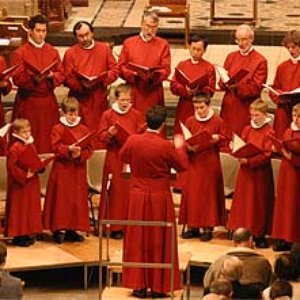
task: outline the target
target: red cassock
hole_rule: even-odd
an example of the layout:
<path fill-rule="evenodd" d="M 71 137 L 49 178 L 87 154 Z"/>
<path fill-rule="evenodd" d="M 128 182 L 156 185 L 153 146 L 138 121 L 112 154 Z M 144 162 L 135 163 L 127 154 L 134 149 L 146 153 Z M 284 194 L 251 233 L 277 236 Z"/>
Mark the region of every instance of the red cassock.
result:
<path fill-rule="evenodd" d="M 290 59 L 280 64 L 277 69 L 273 85 L 272 87 L 277 90 L 280 90 L 286 92 L 300 87 L 300 62 L 294 63 Z M 277 109 L 275 110 L 274 127 L 275 133 L 277 138 L 281 139 L 285 131 L 289 126 L 292 121 L 292 104 L 289 100 L 283 101 L 277 96 L 270 92 L 269 95 L 275 104 L 277 104 Z M 299 103 L 300 99 L 297 99 Z"/>
<path fill-rule="evenodd" d="M 3 88 L 0 88 L 0 128 L 5 125 L 5 115 L 3 107 L 1 100 L 1 96 L 3 95 L 7 95 L 11 90 L 12 86 L 10 81 L 6 78 L 3 80 L 7 82 L 7 86 Z M 6 137 L 1 138 L 0 136 L 0 156 L 6 155 L 6 150 L 7 144 Z M 5 60 L 3 56 L 0 56 L 0 73 L 6 69 L 7 67 Z"/>
<path fill-rule="evenodd" d="M 237 73 L 241 68 L 248 70 L 249 72 L 237 85 L 236 91 L 231 91 L 220 81 L 219 83 L 221 90 L 225 90 L 225 94 L 222 102 L 221 111 L 221 116 L 224 121 L 224 124 L 228 131 L 240 134 L 245 126 L 250 123 L 249 105 L 259 97 L 262 89 L 262 84 L 266 82 L 267 76 L 267 62 L 265 58 L 255 50 L 253 50 L 247 55 L 243 55 L 238 51 L 230 53 L 225 60 L 224 67 L 229 73 L 230 78 Z"/>
<path fill-rule="evenodd" d="M 181 61 L 177 66 L 177 68 L 184 72 L 191 80 L 193 80 L 208 74 L 208 81 L 206 85 L 200 88 L 198 92 L 204 92 L 213 95 L 215 91 L 216 82 L 216 78 L 214 66 L 206 60 L 202 59 L 196 63 L 192 63 L 191 59 L 187 59 L 189 60 Z M 179 96 L 179 101 L 177 105 L 176 112 L 175 122 L 174 133 L 181 133 L 179 122 L 185 123 L 188 117 L 193 116 L 194 110 L 192 98 L 189 94 L 184 84 L 180 82 L 175 73 L 171 82 L 170 86 L 172 94 Z"/>
<path fill-rule="evenodd" d="M 102 114 L 108 107 L 107 90 L 107 86 L 114 82 L 118 77 L 119 73 L 119 69 L 111 50 L 107 44 L 102 42 L 95 42 L 95 46 L 90 49 L 83 48 L 78 44 L 73 46 L 66 51 L 63 61 L 66 78 L 66 84 L 70 89 L 69 95 L 74 97 L 80 102 L 80 113 L 83 119 L 83 123 L 91 130 L 95 130 L 99 129 L 99 125 Z M 100 75 L 104 72 L 108 72 L 104 82 L 99 83 L 94 86 L 88 88 L 84 86 L 82 82 L 76 73 L 77 71 L 90 77 Z"/>
<path fill-rule="evenodd" d="M 108 175 L 112 173 L 112 178 L 109 191 L 108 192 L 109 206 L 105 205 L 107 200 L 105 192 L 101 193 L 100 210 L 100 218 L 119 220 L 125 220 L 127 216 L 127 210 L 129 195 L 129 180 L 127 180 L 122 177 L 123 163 L 119 157 L 119 152 L 123 144 L 115 138 L 109 136 L 108 129 L 118 122 L 126 125 L 126 127 L 133 133 L 137 133 L 144 124 L 145 122 L 143 117 L 140 112 L 132 108 L 127 113 L 121 114 L 111 108 L 103 114 L 100 125 L 101 131 L 100 136 L 102 143 L 106 143 L 107 152 L 104 169 L 102 184 L 103 187 L 107 187 Z M 113 225 L 110 230 L 115 231 L 124 229 L 124 226 L 117 225 Z"/>
<path fill-rule="evenodd" d="M 199 152 L 191 153 L 189 157 L 189 166 L 187 172 L 183 173 L 185 178 L 182 193 L 179 220 L 179 224 L 186 224 L 190 227 L 200 228 L 224 225 L 225 217 L 224 185 L 219 153 L 219 147 L 217 143 L 209 145 Z M 205 130 L 211 134 L 219 134 L 221 139 L 223 131 L 222 124 L 222 120 L 218 115 L 213 115 L 208 121 L 199 121 L 194 116 L 188 117 L 186 124 L 188 129 L 194 134 Z"/>
<path fill-rule="evenodd" d="M 170 48 L 167 41 L 159 37 L 155 37 L 149 42 L 143 41 L 140 35 L 128 38 L 124 41 L 119 60 L 120 69 L 122 78 L 133 85 L 132 93 L 133 107 L 135 108 L 143 114 L 151 107 L 155 105 L 160 105 L 164 106 L 164 98 L 162 81 L 167 79 L 170 73 L 170 65 L 171 61 L 170 54 Z M 134 76 L 134 72 L 128 68 L 128 63 L 132 63 L 148 67 L 156 67 L 158 66 L 163 67 L 157 72 L 157 76 L 152 84 L 143 82 Z"/>
<path fill-rule="evenodd" d="M 15 141 L 8 151 L 7 156 L 8 185 L 7 190 L 7 202 L 6 206 L 7 224 L 7 232 L 8 236 L 17 236 L 35 234 L 42 231 L 42 216 L 41 207 L 40 184 L 38 173 L 31 178 L 26 179 L 28 170 L 25 169 L 20 162 L 20 157 L 27 147 L 33 147 L 37 157 L 38 156 L 35 146 L 31 144 L 27 145 L 20 141 Z"/>
<path fill-rule="evenodd" d="M 174 223 L 176 228 L 174 207 L 170 190 L 170 169 L 173 168 L 180 172 L 188 166 L 188 161 L 184 149 L 175 150 L 171 143 L 155 132 L 147 132 L 143 134 L 130 136 L 120 151 L 120 156 L 122 161 L 129 164 L 131 168 L 130 193 L 130 197 L 128 209 L 128 220 L 157 221 L 166 221 Z M 171 229 L 164 227 L 150 227 L 128 226 L 125 233 L 123 261 L 134 262 L 170 263 L 171 259 Z M 171 276 L 170 270 L 156 269 L 130 268 L 123 268 L 123 285 L 133 289 L 150 288 L 156 292 L 169 292 L 171 284 L 170 280 Z M 177 235 L 175 231 L 175 289 L 180 289 L 180 280 L 178 264 L 177 241 Z"/>
<path fill-rule="evenodd" d="M 259 237 L 271 232 L 274 198 L 274 189 L 273 176 L 270 158 L 271 158 L 271 142 L 267 135 L 274 135 L 274 131 L 270 125 L 266 124 L 260 128 L 255 129 L 250 126 L 246 126 L 242 133 L 242 139 L 245 141 L 253 144 L 264 151 L 264 152 L 249 158 L 247 163 L 240 166 L 234 192 L 233 202 L 229 216 L 228 228 L 232 230 L 242 227 L 249 229 L 255 236 Z"/>
<path fill-rule="evenodd" d="M 290 242 L 300 242 L 300 233 L 299 229 L 300 223 L 300 214 L 299 210 L 300 200 L 299 194 L 300 194 L 300 155 L 292 155 L 292 159 L 288 160 L 284 157 L 282 157 L 278 178 L 277 190 L 277 194 L 274 211 L 274 219 L 272 233 L 272 237 L 278 239 L 284 239 Z M 292 138 L 300 139 L 300 131 L 294 131 L 288 127 L 283 136 L 283 140 L 288 140 Z"/>
<path fill-rule="evenodd" d="M 39 153 L 51 152 L 51 145 L 50 136 L 52 127 L 58 122 L 58 106 L 54 91 L 55 88 L 63 83 L 64 79 L 64 70 L 57 50 L 49 44 L 45 43 L 43 47 L 38 48 L 28 42 L 15 51 L 13 57 L 13 64 L 24 64 L 23 71 L 17 73 L 13 77 L 13 82 L 18 88 L 14 106 L 13 118 L 25 118 L 30 121 L 32 134 L 36 142 L 36 146 Z M 53 80 L 45 79 L 38 83 L 34 82 L 33 77 L 35 74 L 28 66 L 29 64 L 41 71 L 57 60 L 57 62 L 51 70 L 53 73 Z"/>
<path fill-rule="evenodd" d="M 89 131 L 86 126 L 79 124 L 74 127 L 67 127 L 62 124 L 54 125 L 51 135 L 51 140 L 54 153 L 58 155 L 53 164 L 50 174 L 47 188 L 43 218 L 45 229 L 49 229 L 53 231 L 66 229 L 71 230 L 89 231 L 89 213 L 88 206 L 86 161 L 91 155 L 93 151 L 92 145 L 87 146 L 81 150 L 80 158 L 73 159 L 70 155 L 68 147 L 77 140 L 86 135 Z M 70 131 L 75 140 L 70 142 Z"/>

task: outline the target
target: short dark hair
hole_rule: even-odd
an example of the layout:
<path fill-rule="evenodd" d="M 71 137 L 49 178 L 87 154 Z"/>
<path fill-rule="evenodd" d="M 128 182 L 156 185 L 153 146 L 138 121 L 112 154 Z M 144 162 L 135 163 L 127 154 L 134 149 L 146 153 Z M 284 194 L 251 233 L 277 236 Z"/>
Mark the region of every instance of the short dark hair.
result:
<path fill-rule="evenodd" d="M 274 275 L 279 279 L 291 281 L 289 280 L 297 280 L 296 269 L 296 262 L 294 258 L 289 254 L 280 254 L 275 261 L 274 266 Z"/>
<path fill-rule="evenodd" d="M 149 109 L 148 110 L 146 114 L 146 119 L 148 128 L 155 130 L 156 130 L 165 122 L 167 115 L 167 111 L 165 107 L 160 106 L 156 105 L 158 106 L 154 106 Z"/>
<path fill-rule="evenodd" d="M 300 46 L 300 31 L 296 30 L 292 30 L 288 32 L 287 32 L 282 41 L 283 46 L 287 46 L 288 44 L 292 43 L 298 46 Z"/>
<path fill-rule="evenodd" d="M 7 249 L 6 245 L 2 242 L 0 242 L 0 265 L 4 264 L 6 260 L 7 254 Z"/>
<path fill-rule="evenodd" d="M 271 285 L 270 292 L 270 299 L 274 300 L 275 299 L 278 297 L 280 297 L 287 296 L 292 297 L 293 293 L 293 289 L 291 284 L 288 281 L 284 280 L 277 280 Z"/>
<path fill-rule="evenodd" d="M 48 28 L 49 23 L 47 17 L 44 15 L 34 15 L 36 16 L 31 17 L 28 23 L 28 27 L 32 30 L 34 29 L 36 24 L 46 24 L 47 28 Z"/>
<path fill-rule="evenodd" d="M 198 93 L 193 96 L 193 103 L 199 103 L 203 102 L 207 105 L 210 105 L 211 101 L 211 97 L 210 94 L 202 92 L 200 93 Z"/>
<path fill-rule="evenodd" d="M 245 228 L 239 228 L 235 230 L 233 234 L 233 239 L 234 243 L 238 243 L 237 244 L 248 241 L 252 235 L 251 231 Z"/>
<path fill-rule="evenodd" d="M 79 21 L 74 25 L 73 30 L 73 35 L 76 37 L 77 36 L 76 31 L 80 29 L 84 24 L 87 25 L 92 33 L 94 32 L 94 29 L 91 23 L 90 23 L 86 21 L 82 20 L 80 21 Z"/>
<path fill-rule="evenodd" d="M 192 42 L 193 43 L 202 42 L 204 46 L 204 49 L 206 49 L 209 43 L 208 39 L 203 36 L 194 34 L 189 37 L 189 41 L 188 42 L 190 46 Z"/>

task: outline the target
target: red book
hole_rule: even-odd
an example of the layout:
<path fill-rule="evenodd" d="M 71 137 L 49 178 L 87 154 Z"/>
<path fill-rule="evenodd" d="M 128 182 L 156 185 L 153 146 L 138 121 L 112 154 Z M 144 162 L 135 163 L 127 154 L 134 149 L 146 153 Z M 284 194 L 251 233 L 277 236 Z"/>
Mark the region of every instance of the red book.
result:
<path fill-rule="evenodd" d="M 252 157 L 259 154 L 263 152 L 262 150 L 253 144 L 251 143 L 247 143 L 241 139 L 238 135 L 234 134 L 233 136 L 232 145 L 232 150 L 231 155 L 232 155 L 238 158 L 247 158 Z"/>
<path fill-rule="evenodd" d="M 298 103 L 300 98 L 300 87 L 297 88 L 289 91 L 283 91 L 274 89 L 272 86 L 265 84 L 261 85 L 266 88 L 272 93 L 277 96 L 281 98 L 281 100 L 286 101 L 290 101 L 294 102 L 292 104 L 294 105 Z M 292 101 L 296 99 L 298 99 L 298 101 Z"/>
<path fill-rule="evenodd" d="M 6 69 L 0 73 L 0 80 L 2 80 L 6 77 L 11 74 L 22 65 L 20 64 L 16 64 L 18 65 L 15 65 L 11 67 Z"/>
<path fill-rule="evenodd" d="M 216 70 L 219 75 L 221 79 L 226 85 L 231 85 L 239 82 L 250 72 L 247 70 L 242 68 L 231 77 L 229 77 L 228 72 L 226 69 L 218 65 L 215 65 Z"/>
<path fill-rule="evenodd" d="M 42 161 L 41 160 L 38 155 L 36 150 L 32 144 L 28 144 L 30 145 L 26 145 L 26 147 L 22 153 L 20 155 L 19 162 L 18 162 L 20 167 L 26 171 L 36 172 L 42 169 L 43 169 Z"/>
<path fill-rule="evenodd" d="M 209 77 L 208 74 L 203 75 L 199 77 L 192 79 L 187 76 L 183 71 L 178 68 L 175 68 L 175 74 L 180 83 L 184 85 L 189 87 L 191 89 L 199 89 L 202 87 L 203 87 L 208 84 Z"/>
<path fill-rule="evenodd" d="M 97 132 L 94 130 L 93 130 L 79 139 L 74 143 L 73 142 L 72 146 L 78 146 L 82 148 L 85 148 L 93 142 L 93 141 L 97 136 Z"/>
<path fill-rule="evenodd" d="M 106 80 L 107 76 L 107 72 L 105 71 L 98 75 L 95 75 L 89 76 L 75 69 L 74 72 L 78 78 L 86 88 L 92 87 L 99 83 L 103 83 Z"/>
<path fill-rule="evenodd" d="M 56 60 L 43 69 L 41 70 L 27 61 L 24 60 L 27 69 L 28 68 L 32 73 L 37 75 L 44 76 L 48 74 L 51 70 L 58 62 L 58 60 Z"/>
<path fill-rule="evenodd" d="M 116 139 L 120 144 L 124 144 L 130 135 L 137 133 L 127 127 L 125 124 L 118 121 L 116 121 L 115 125 L 118 130 L 115 136 Z"/>
<path fill-rule="evenodd" d="M 161 66 L 157 66 L 149 67 L 137 64 L 129 62 L 127 66 L 127 68 L 135 72 L 140 76 L 143 77 L 151 77 L 153 73 L 155 73 L 162 69 L 164 69 L 165 68 Z"/>
<path fill-rule="evenodd" d="M 291 140 L 287 140 L 283 141 L 283 144 L 285 148 L 294 154 L 299 155 L 300 155 L 300 139 L 289 139 Z"/>

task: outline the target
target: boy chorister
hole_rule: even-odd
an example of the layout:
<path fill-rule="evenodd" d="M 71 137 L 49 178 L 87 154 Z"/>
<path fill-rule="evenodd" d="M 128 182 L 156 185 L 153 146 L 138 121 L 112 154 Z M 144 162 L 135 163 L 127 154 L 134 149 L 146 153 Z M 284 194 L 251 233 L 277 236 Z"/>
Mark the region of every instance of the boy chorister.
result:
<path fill-rule="evenodd" d="M 187 171 L 184 175 L 187 179 L 183 185 L 179 222 L 188 225 L 188 230 L 182 233 L 182 237 L 187 239 L 189 238 L 200 237 L 202 241 L 209 241 L 212 237 L 212 227 L 224 224 L 225 208 L 223 179 L 219 154 L 219 143 L 226 138 L 223 133 L 222 125 L 223 121 L 220 117 L 214 114 L 213 110 L 210 106 L 210 96 L 206 94 L 198 94 L 193 98 L 195 112 L 193 116 L 189 117 L 186 122 L 187 127 L 193 135 L 206 131 L 211 135 L 211 140 L 200 147 L 197 145 L 192 147 L 188 146 L 189 152 L 189 167 Z M 200 236 L 199 228 L 204 229 Z"/>
<path fill-rule="evenodd" d="M 8 151 L 7 158 L 8 183 L 7 194 L 7 204 L 6 208 L 7 220 L 7 232 L 8 236 L 13 236 L 13 244 L 18 246 L 25 247 L 32 245 L 35 241 L 34 235 L 42 232 L 42 217 L 41 208 L 40 185 L 38 174 L 31 169 L 31 161 L 39 161 L 37 151 L 34 145 L 29 121 L 25 119 L 17 119 L 13 122 L 12 129 L 14 141 Z"/>
<path fill-rule="evenodd" d="M 289 250 L 291 246 L 290 242 L 298 242 L 300 239 L 300 234 L 299 229 L 300 221 L 299 206 L 300 200 L 299 196 L 300 190 L 300 149 L 299 145 L 294 149 L 282 148 L 283 155 L 278 176 L 277 195 L 274 208 L 274 220 L 272 232 L 272 237 L 276 239 L 272 250 L 279 251 L 285 251 Z M 296 104 L 293 108 L 292 113 L 293 122 L 291 123 L 290 128 L 286 129 L 283 135 L 283 141 L 294 139 L 299 143 L 300 137 L 300 104 Z"/>
<path fill-rule="evenodd" d="M 267 114 L 268 105 L 260 99 L 256 99 L 250 106 L 251 123 L 243 129 L 241 137 L 246 143 L 251 143 L 262 151 L 258 154 L 247 158 L 239 158 L 240 166 L 235 188 L 232 206 L 229 217 L 228 228 L 234 230 L 241 227 L 249 229 L 253 234 L 256 247 L 264 248 L 269 247 L 265 238 L 265 234 L 270 233 L 271 227 L 273 209 L 274 193 L 274 187 L 271 163 L 272 145 L 269 135 L 274 135 L 273 127 L 269 124 L 271 119 Z"/>
<path fill-rule="evenodd" d="M 88 142 L 85 146 L 73 145 L 80 139 L 84 137 L 89 133 L 89 129 L 80 123 L 81 118 L 78 116 L 79 106 L 78 101 L 74 98 L 68 98 L 62 102 L 61 107 L 64 115 L 60 119 L 60 123 L 53 127 L 51 135 L 51 142 L 53 150 L 57 157 L 54 162 L 49 178 L 47 189 L 43 219 L 45 228 L 50 229 L 53 233 L 53 238 L 56 243 L 61 243 L 64 241 L 68 241 L 72 242 L 76 241 L 80 242 L 84 240 L 83 236 L 78 234 L 76 231 L 89 231 L 89 215 L 87 197 L 87 185 L 86 162 L 93 152 L 93 144 Z"/>
<path fill-rule="evenodd" d="M 109 206 L 106 201 L 105 193 L 101 194 L 100 218 L 106 218 L 109 214 L 109 219 L 124 220 L 126 219 L 126 215 L 129 192 L 129 181 L 121 177 L 123 165 L 119 157 L 119 152 L 126 138 L 126 133 L 119 131 L 127 130 L 129 134 L 138 133 L 145 124 L 145 120 L 142 114 L 131 106 L 131 86 L 127 84 L 122 83 L 115 89 L 115 101 L 112 105 L 112 107 L 103 114 L 100 125 L 101 131 L 100 136 L 101 142 L 106 144 L 107 151 L 102 186 L 106 187 L 109 174 L 112 174 L 112 179 L 109 191 Z M 111 226 L 111 238 L 119 239 L 123 237 L 123 226 L 113 225 L 115 226 Z M 123 126 L 121 128 L 117 126 Z"/>

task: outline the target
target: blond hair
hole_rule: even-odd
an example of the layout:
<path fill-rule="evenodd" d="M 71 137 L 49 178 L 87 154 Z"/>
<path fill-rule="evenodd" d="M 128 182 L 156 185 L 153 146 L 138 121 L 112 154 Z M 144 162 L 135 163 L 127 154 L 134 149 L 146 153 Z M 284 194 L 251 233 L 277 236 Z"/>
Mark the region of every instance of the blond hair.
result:
<path fill-rule="evenodd" d="M 132 89 L 130 84 L 126 83 L 122 83 L 118 85 L 115 89 L 115 93 L 114 93 L 116 98 L 119 98 L 120 94 L 123 93 L 131 93 L 131 89 Z"/>
<path fill-rule="evenodd" d="M 268 110 L 268 106 L 267 103 L 263 101 L 263 100 L 259 98 L 259 99 L 256 100 L 250 104 L 250 109 L 251 109 L 262 112 L 262 113 L 266 114 Z"/>
<path fill-rule="evenodd" d="M 12 124 L 12 131 L 14 132 L 18 132 L 22 129 L 25 128 L 30 127 L 30 123 L 29 120 L 28 120 L 24 118 L 18 118 L 17 120 L 16 118 Z"/>
<path fill-rule="evenodd" d="M 72 97 L 68 97 L 63 100 L 61 104 L 61 108 L 64 113 L 71 112 L 79 111 L 79 103 L 76 98 Z"/>

